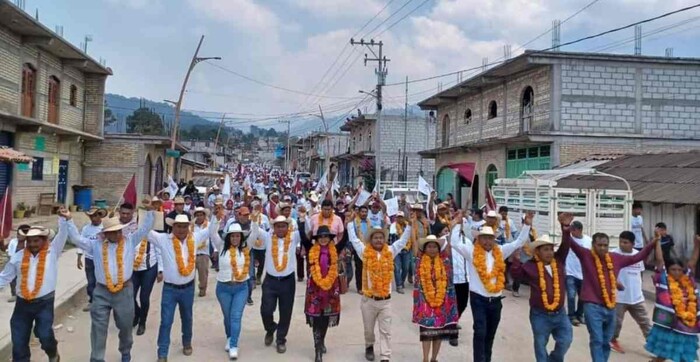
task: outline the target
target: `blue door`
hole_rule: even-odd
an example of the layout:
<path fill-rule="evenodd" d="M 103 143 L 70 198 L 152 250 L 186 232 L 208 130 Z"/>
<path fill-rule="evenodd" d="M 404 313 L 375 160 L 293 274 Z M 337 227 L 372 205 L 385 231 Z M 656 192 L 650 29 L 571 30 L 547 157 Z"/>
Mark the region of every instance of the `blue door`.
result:
<path fill-rule="evenodd" d="M 65 204 L 67 192 L 68 167 L 68 160 L 60 160 L 59 163 L 58 178 L 58 182 L 57 197 L 58 203 Z"/>
<path fill-rule="evenodd" d="M 12 164 L 10 163 L 0 162 L 0 198 L 3 197 L 7 187 L 11 183 L 12 169 Z M 5 146 L 12 147 L 13 134 L 5 131 L 0 131 L 0 146 Z"/>

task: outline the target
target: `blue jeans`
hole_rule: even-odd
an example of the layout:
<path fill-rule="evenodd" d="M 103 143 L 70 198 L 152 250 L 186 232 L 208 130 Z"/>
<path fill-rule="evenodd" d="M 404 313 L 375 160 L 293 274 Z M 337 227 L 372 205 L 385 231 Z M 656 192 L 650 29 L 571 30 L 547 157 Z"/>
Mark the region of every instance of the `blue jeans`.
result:
<path fill-rule="evenodd" d="M 530 321 L 533 334 L 535 356 L 537 362 L 563 362 L 565 355 L 569 348 L 572 342 L 572 326 L 567 316 L 565 309 L 561 308 L 558 312 L 550 313 L 544 311 L 530 308 Z M 551 334 L 555 342 L 554 350 L 548 355 L 547 345 Z"/>
<path fill-rule="evenodd" d="M 220 305 L 223 315 L 223 319 L 225 330 L 230 348 L 237 348 L 241 329 L 242 320 L 242 316 L 248 295 L 249 287 L 248 282 L 230 284 L 226 283 L 218 282 L 216 288 L 216 295 Z"/>
<path fill-rule="evenodd" d="M 12 348 L 12 357 L 13 361 L 26 362 L 30 362 L 30 349 L 29 344 L 33 328 L 34 333 L 39 340 L 42 348 L 49 357 L 53 357 L 57 355 L 57 341 L 55 338 L 53 329 L 54 313 L 54 296 L 48 296 L 50 297 L 30 303 L 21 298 L 17 298 L 12 316 L 10 320 Z"/>
<path fill-rule="evenodd" d="M 182 326 L 182 342 L 183 346 L 191 346 L 192 336 L 193 314 L 194 290 L 194 282 L 192 282 L 185 288 L 179 289 L 167 283 L 163 287 L 161 306 L 161 320 L 157 342 L 158 348 L 158 358 L 167 358 L 170 344 L 170 334 L 174 318 L 176 305 L 179 309 Z"/>
<path fill-rule="evenodd" d="M 247 298 L 251 298 L 252 296 L 252 292 L 255 287 L 256 273 L 254 262 L 250 262 L 249 273 L 249 278 L 247 281 Z M 218 286 L 217 287 L 217 291 L 219 291 L 218 290 Z M 217 297 L 219 293 L 217 292 Z"/>
<path fill-rule="evenodd" d="M 93 299 L 93 293 L 96 285 L 95 268 L 93 259 L 85 258 L 84 266 L 87 282 L 87 292 L 89 299 L 89 303 L 92 303 Z"/>
<path fill-rule="evenodd" d="M 581 319 L 583 315 L 583 303 L 580 298 L 580 294 L 582 285 L 582 280 L 578 279 L 573 276 L 566 275 L 566 280 L 567 308 L 569 318 L 572 319 L 574 318 Z"/>
<path fill-rule="evenodd" d="M 608 361 L 610 353 L 610 342 L 614 334 L 616 323 L 616 313 L 615 309 L 609 309 L 597 304 L 591 303 L 584 303 L 583 309 L 586 316 L 586 324 L 589 334 L 589 346 L 591 357 L 593 362 L 604 362 Z"/>
<path fill-rule="evenodd" d="M 412 256 L 410 252 L 406 250 L 402 250 L 401 252 L 396 255 L 394 262 L 394 273 L 396 286 L 402 288 L 404 287 L 405 281 L 411 271 L 411 267 L 413 264 L 412 260 Z"/>

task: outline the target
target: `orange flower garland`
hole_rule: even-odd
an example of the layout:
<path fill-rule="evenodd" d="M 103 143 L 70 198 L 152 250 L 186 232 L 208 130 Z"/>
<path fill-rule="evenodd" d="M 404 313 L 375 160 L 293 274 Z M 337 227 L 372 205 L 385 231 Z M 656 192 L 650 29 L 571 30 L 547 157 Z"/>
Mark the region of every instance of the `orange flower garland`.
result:
<path fill-rule="evenodd" d="M 691 280 L 687 275 L 683 275 L 680 280 L 680 282 L 668 274 L 668 285 L 672 301 L 676 314 L 684 324 L 690 327 L 695 327 L 697 323 L 697 298 L 694 286 Z M 686 302 L 684 302 L 684 298 L 688 298 Z"/>
<path fill-rule="evenodd" d="M 173 245 L 175 257 L 179 272 L 181 276 L 186 276 L 190 275 L 193 271 L 195 266 L 195 254 L 194 239 L 191 232 L 189 233 L 186 240 L 187 244 L 188 252 L 188 262 L 185 267 L 182 252 L 182 248 L 181 241 L 177 237 L 173 235 Z"/>
<path fill-rule="evenodd" d="M 140 246 L 133 265 L 133 269 L 136 270 L 140 266 L 144 259 L 147 249 L 147 243 L 148 243 L 147 239 L 143 239 L 141 242 Z"/>
<path fill-rule="evenodd" d="M 237 248 L 231 245 L 229 249 L 230 265 L 231 265 L 233 280 L 239 282 L 243 281 L 249 272 L 250 262 L 250 256 L 249 249 L 246 248 L 242 253 L 244 257 L 244 263 L 243 267 L 240 271 L 237 267 Z"/>
<path fill-rule="evenodd" d="M 284 251 L 282 263 L 281 266 L 278 262 L 279 252 L 278 248 L 279 238 L 275 235 L 273 235 L 272 239 L 272 256 L 274 267 L 277 272 L 281 272 L 285 270 L 287 266 L 288 260 L 288 254 L 289 248 L 291 244 L 291 230 L 288 230 L 287 234 L 285 235 L 283 247 Z"/>
<path fill-rule="evenodd" d="M 112 284 L 111 273 L 109 267 L 109 255 L 108 253 L 109 241 L 105 240 L 102 245 L 102 264 L 105 276 L 106 286 L 109 291 L 114 294 L 122 290 L 124 286 L 124 268 L 123 257 L 124 245 L 125 243 L 122 235 L 117 243 L 116 255 L 117 271 L 117 284 Z"/>
<path fill-rule="evenodd" d="M 197 250 L 202 250 L 206 248 L 207 248 L 206 238 L 201 244 L 197 246 Z M 202 229 L 204 229 L 208 228 L 208 224 L 209 224 L 208 220 L 205 219 L 202 225 L 201 226 Z M 191 233 L 195 233 L 196 223 L 192 223 L 190 227 L 190 228 Z"/>
<path fill-rule="evenodd" d="M 363 256 L 363 261 L 365 270 L 362 275 L 363 294 L 368 297 L 377 297 L 381 298 L 386 297 L 390 294 L 390 287 L 394 270 L 393 255 L 385 243 L 380 253 L 370 246 L 366 247 Z M 368 285 L 369 280 L 372 286 Z"/>
<path fill-rule="evenodd" d="M 361 221 L 359 217 L 359 216 L 355 218 L 354 223 L 355 231 L 358 238 L 360 240 L 364 243 L 366 242 L 366 241 L 363 234 L 362 235 L 361 226 Z M 369 226 L 369 222 L 367 222 L 368 228 Z"/>
<path fill-rule="evenodd" d="M 308 258 L 308 262 L 310 265 L 310 272 L 313 282 L 324 291 L 330 290 L 338 277 L 338 263 L 337 265 L 338 256 L 336 248 L 334 243 L 330 243 L 328 246 L 330 255 L 330 265 L 327 273 L 324 278 L 322 274 L 320 262 L 320 254 L 321 248 L 320 244 L 314 244 L 309 251 Z"/>
<path fill-rule="evenodd" d="M 24 249 L 24 253 L 20 270 L 22 274 L 20 290 L 22 295 L 22 298 L 28 301 L 34 300 L 39 293 L 43 284 L 45 271 L 46 260 L 48 252 L 48 242 L 39 252 L 39 258 L 35 278 L 34 287 L 32 291 L 28 291 L 28 282 L 30 259 L 31 254 L 28 249 Z"/>
<path fill-rule="evenodd" d="M 449 227 L 451 223 L 449 216 L 450 215 L 446 215 L 445 217 L 438 215 L 437 216 L 439 221 L 445 226 Z"/>
<path fill-rule="evenodd" d="M 608 269 L 611 286 L 611 293 L 609 293 L 603 272 L 601 260 L 595 252 L 591 250 L 597 271 L 599 282 L 601 287 L 603 300 L 607 308 L 611 309 L 615 308 L 616 304 L 616 297 L 617 291 L 615 287 L 616 283 L 616 278 L 614 272 L 614 267 L 609 253 L 606 253 L 605 258 L 607 269 Z"/>
<path fill-rule="evenodd" d="M 440 308 L 444 302 L 447 289 L 447 274 L 442 260 L 438 257 L 431 257 L 425 254 L 420 258 L 420 266 L 419 270 L 421 287 L 426 302 L 433 308 Z"/>
<path fill-rule="evenodd" d="M 492 251 L 494 262 L 492 272 L 487 271 L 486 251 L 478 242 L 474 246 L 474 254 L 473 263 L 476 269 L 480 279 L 486 290 L 490 293 L 499 293 L 505 288 L 505 271 L 506 267 L 501 249 L 498 245 L 494 245 Z M 497 282 L 493 283 L 492 280 L 495 276 Z"/>
<path fill-rule="evenodd" d="M 539 286 L 542 292 L 541 296 L 544 308 L 549 311 L 554 311 L 559 307 L 560 301 L 560 290 L 559 277 L 556 259 L 552 259 L 550 265 L 552 270 L 553 288 L 553 300 L 550 304 L 549 299 L 547 294 L 546 285 L 546 280 L 545 276 L 544 263 L 536 257 L 536 262 L 538 270 L 539 282 Z"/>
<path fill-rule="evenodd" d="M 324 218 L 323 213 L 320 213 L 318 218 L 319 226 L 327 226 L 330 230 L 333 220 L 333 216 L 335 215 L 331 215 L 328 219 Z"/>

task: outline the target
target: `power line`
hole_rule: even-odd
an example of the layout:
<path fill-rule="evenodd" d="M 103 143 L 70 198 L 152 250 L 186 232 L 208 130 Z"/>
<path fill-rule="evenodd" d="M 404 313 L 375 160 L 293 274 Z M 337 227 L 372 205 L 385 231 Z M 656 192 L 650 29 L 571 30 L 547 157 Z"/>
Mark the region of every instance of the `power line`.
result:
<path fill-rule="evenodd" d="M 389 30 L 409 16 L 420 8 L 428 2 L 431 0 L 425 0 L 409 12 L 399 19 L 393 23 L 388 27 L 378 34 L 376 35 L 379 36 L 383 34 L 387 31 Z"/>

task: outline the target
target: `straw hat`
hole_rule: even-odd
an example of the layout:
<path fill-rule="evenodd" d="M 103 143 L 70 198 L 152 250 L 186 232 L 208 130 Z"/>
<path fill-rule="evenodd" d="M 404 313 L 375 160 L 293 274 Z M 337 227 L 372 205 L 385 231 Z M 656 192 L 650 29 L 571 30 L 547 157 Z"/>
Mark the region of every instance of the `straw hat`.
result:
<path fill-rule="evenodd" d="M 172 226 L 176 224 L 190 224 L 190 220 L 187 214 L 178 214 L 174 219 L 168 218 L 166 219 L 166 223 L 170 226 Z"/>
<path fill-rule="evenodd" d="M 31 237 L 40 236 L 44 236 L 49 238 L 50 240 L 54 235 L 53 231 L 48 228 L 41 226 L 31 226 L 27 231 L 26 233 L 18 229 L 18 233 L 22 236 Z"/>
<path fill-rule="evenodd" d="M 377 233 L 381 233 L 385 242 L 388 240 L 388 234 L 386 229 L 379 227 L 376 226 L 371 228 L 368 232 L 366 237 L 366 241 L 367 243 L 371 242 L 372 236 Z"/>
<path fill-rule="evenodd" d="M 486 215 L 486 217 L 495 218 L 499 217 L 498 216 L 497 212 L 494 210 L 490 210 Z"/>
<path fill-rule="evenodd" d="M 280 223 L 288 223 L 288 219 L 285 217 L 281 215 L 275 218 L 272 223 L 274 225 Z"/>
<path fill-rule="evenodd" d="M 285 208 L 290 208 L 293 206 L 290 204 L 286 203 L 282 202 L 282 203 L 277 204 L 276 208 L 276 212 L 277 214 L 281 214 L 282 210 Z"/>
<path fill-rule="evenodd" d="M 118 217 L 114 217 L 112 218 L 108 218 L 103 221 L 103 227 L 102 232 L 107 232 L 118 231 L 122 230 L 125 226 L 120 222 Z"/>
<path fill-rule="evenodd" d="M 419 239 L 419 248 L 422 252 L 423 251 L 426 244 L 432 242 L 438 243 L 438 238 L 434 235 L 428 235 L 427 237 Z"/>
<path fill-rule="evenodd" d="M 85 214 L 89 216 L 92 216 L 96 214 L 103 218 L 107 216 L 108 213 L 106 209 L 102 208 L 92 207 L 87 211 L 85 211 Z"/>
<path fill-rule="evenodd" d="M 208 218 L 210 213 L 209 209 L 207 209 L 203 207 L 196 207 L 194 210 L 193 215 L 197 216 L 197 213 L 204 213 L 206 218 Z"/>
<path fill-rule="evenodd" d="M 240 246 L 244 248 L 248 245 L 244 239 L 244 232 L 241 227 L 239 223 L 232 223 L 224 233 L 223 236 L 223 240 L 227 240 L 230 234 L 235 233 L 240 233 L 241 235 L 241 239 Z"/>
<path fill-rule="evenodd" d="M 554 246 L 555 242 L 551 240 L 548 234 L 544 234 L 539 236 L 538 237 L 534 242 L 533 242 L 529 244 L 529 249 L 531 250 L 535 250 L 541 246 L 547 245 L 551 245 Z"/>
<path fill-rule="evenodd" d="M 309 199 L 311 202 L 318 203 L 319 199 L 319 198 L 315 193 L 311 193 Z"/>
<path fill-rule="evenodd" d="M 174 204 L 184 204 L 185 202 L 184 198 L 182 196 L 178 196 L 174 198 L 173 201 Z"/>
<path fill-rule="evenodd" d="M 396 215 L 398 217 L 405 217 L 405 213 L 402 211 L 398 211 Z"/>
<path fill-rule="evenodd" d="M 495 236 L 494 230 L 489 226 L 484 226 L 480 228 L 479 232 L 479 236 Z"/>
<path fill-rule="evenodd" d="M 223 205 L 224 203 L 223 197 L 221 196 L 217 196 L 215 199 L 214 204 L 217 205 Z"/>
<path fill-rule="evenodd" d="M 411 209 L 414 210 L 422 210 L 424 209 L 422 204 L 418 203 L 413 203 L 415 204 L 411 205 Z"/>
<path fill-rule="evenodd" d="M 444 209 L 448 208 L 448 204 L 443 202 L 444 203 L 439 203 L 437 206 L 438 211 L 440 209 L 446 208 Z"/>

